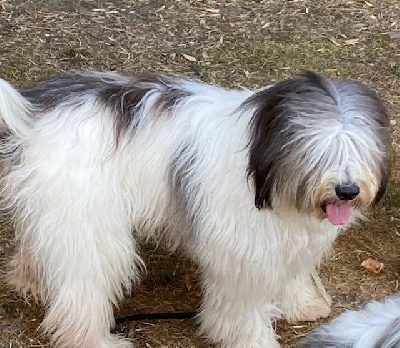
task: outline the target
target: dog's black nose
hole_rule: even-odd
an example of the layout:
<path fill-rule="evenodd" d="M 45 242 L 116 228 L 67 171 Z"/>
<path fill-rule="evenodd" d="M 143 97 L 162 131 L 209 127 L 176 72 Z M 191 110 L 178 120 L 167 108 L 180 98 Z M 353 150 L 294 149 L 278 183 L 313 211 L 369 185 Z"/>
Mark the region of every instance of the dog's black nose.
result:
<path fill-rule="evenodd" d="M 341 200 L 351 200 L 353 199 L 359 194 L 360 190 L 359 186 L 355 184 L 345 184 L 341 185 L 336 185 L 335 190 L 337 197 Z"/>

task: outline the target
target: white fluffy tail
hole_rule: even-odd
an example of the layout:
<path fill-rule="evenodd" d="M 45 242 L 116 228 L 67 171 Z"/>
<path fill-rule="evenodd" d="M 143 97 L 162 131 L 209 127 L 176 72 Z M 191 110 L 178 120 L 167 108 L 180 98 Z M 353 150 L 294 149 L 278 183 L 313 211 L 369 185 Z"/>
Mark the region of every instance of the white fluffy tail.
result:
<path fill-rule="evenodd" d="M 7 82 L 1 79 L 0 80 L 0 128 L 4 128 L 5 126 L 18 136 L 24 138 L 29 133 L 31 120 L 30 119 L 30 115 L 32 112 L 33 108 L 32 104 Z"/>
<path fill-rule="evenodd" d="M 330 325 L 323 326 L 317 329 L 306 338 L 299 346 L 299 348 L 337 348 L 341 347 L 350 348 L 393 348 L 400 347 L 400 295 L 387 298 L 381 302 L 374 301 L 366 305 L 365 309 L 358 311 L 348 311 L 332 321 Z"/>

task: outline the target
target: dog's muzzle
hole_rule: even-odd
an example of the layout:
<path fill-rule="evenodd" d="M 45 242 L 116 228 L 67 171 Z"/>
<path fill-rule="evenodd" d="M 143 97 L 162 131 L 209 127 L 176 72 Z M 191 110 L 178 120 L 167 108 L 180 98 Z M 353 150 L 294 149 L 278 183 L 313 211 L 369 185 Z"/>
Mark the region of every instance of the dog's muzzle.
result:
<path fill-rule="evenodd" d="M 335 186 L 335 191 L 337 199 L 333 198 L 323 203 L 321 207 L 329 221 L 335 226 L 347 224 L 350 220 L 352 203 L 351 201 L 357 197 L 360 192 L 360 188 L 357 184 L 353 183 L 347 183 L 345 184 L 339 184 Z"/>

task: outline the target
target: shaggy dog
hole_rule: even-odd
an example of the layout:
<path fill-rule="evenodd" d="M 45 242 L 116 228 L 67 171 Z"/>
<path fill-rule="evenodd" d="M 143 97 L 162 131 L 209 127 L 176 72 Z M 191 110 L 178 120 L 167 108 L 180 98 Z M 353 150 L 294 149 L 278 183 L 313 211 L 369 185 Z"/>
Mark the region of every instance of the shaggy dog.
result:
<path fill-rule="evenodd" d="M 10 211 L 16 230 L 17 251 L 12 261 L 11 282 L 22 295 L 30 293 L 47 307 L 42 326 L 58 347 L 90 348 L 131 347 L 132 343 L 109 333 L 114 323 L 113 308 L 137 280 L 142 264 L 136 241 L 143 239 L 163 240 L 170 249 L 182 248 L 200 267 L 204 294 L 199 316 L 200 334 L 223 347 L 279 347 L 273 327 L 274 318 L 283 317 L 290 321 L 311 320 L 330 315 L 329 301 L 324 300 L 310 276 L 339 233 L 362 216 L 365 210 L 383 196 L 388 174 L 388 117 L 376 95 L 360 83 L 345 80 L 329 81 L 313 73 L 287 80 L 257 91 L 225 89 L 196 81 L 152 75 L 132 77 L 111 73 L 87 72 L 59 77 L 19 93 L 3 80 L 0 85 L 2 187 L 3 205 Z"/>
<path fill-rule="evenodd" d="M 358 311 L 348 311 L 332 321 L 330 325 L 323 326 L 311 334 L 298 348 L 396 348 L 400 347 L 400 295 L 389 297 L 380 302 L 374 301 L 366 305 L 365 309 Z"/>

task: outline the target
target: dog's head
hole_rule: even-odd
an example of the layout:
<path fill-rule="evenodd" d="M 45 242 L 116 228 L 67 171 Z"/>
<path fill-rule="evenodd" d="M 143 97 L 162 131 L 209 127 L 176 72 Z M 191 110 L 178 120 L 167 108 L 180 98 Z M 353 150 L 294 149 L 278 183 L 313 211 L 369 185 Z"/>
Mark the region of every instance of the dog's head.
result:
<path fill-rule="evenodd" d="M 384 193 L 389 172 L 388 129 L 388 116 L 383 106 L 375 94 L 365 86 L 359 83 L 345 80 L 329 81 L 314 73 L 308 72 L 302 77 L 286 80 L 254 94 L 246 103 L 246 110 L 252 110 L 252 119 L 250 133 L 248 174 L 253 178 L 255 189 L 255 204 L 259 209 L 264 208 L 274 209 L 294 207 L 301 212 L 328 219 L 333 225 L 342 225 L 349 222 L 352 212 L 363 210 L 374 202 L 378 202 Z"/>

